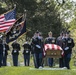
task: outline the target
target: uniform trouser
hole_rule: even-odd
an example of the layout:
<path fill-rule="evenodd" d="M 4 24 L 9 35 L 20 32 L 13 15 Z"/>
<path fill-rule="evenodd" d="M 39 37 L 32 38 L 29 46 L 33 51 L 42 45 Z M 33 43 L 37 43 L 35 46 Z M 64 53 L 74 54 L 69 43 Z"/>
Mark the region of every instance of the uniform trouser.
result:
<path fill-rule="evenodd" d="M 3 56 L 4 55 L 0 54 L 0 68 L 2 65 L 2 60 Z"/>
<path fill-rule="evenodd" d="M 3 57 L 3 61 L 2 65 L 5 66 L 7 65 L 7 55 L 4 55 Z"/>
<path fill-rule="evenodd" d="M 25 55 L 24 53 L 24 62 L 25 66 L 29 66 L 30 60 L 30 55 Z"/>
<path fill-rule="evenodd" d="M 34 62 L 35 68 L 40 68 L 38 67 L 42 66 L 42 60 L 43 58 L 42 53 L 34 53 Z"/>
<path fill-rule="evenodd" d="M 64 66 L 68 68 L 66 69 L 70 69 L 70 64 L 69 66 L 71 58 L 71 54 L 67 54 L 66 56 L 65 54 L 64 61 Z"/>
<path fill-rule="evenodd" d="M 18 66 L 18 55 L 12 55 L 13 62 L 13 66 Z"/>
<path fill-rule="evenodd" d="M 53 58 L 48 58 L 48 63 L 49 67 L 53 67 Z"/>
<path fill-rule="evenodd" d="M 59 66 L 60 68 L 64 67 L 64 58 L 62 57 L 63 58 L 59 58 Z"/>
<path fill-rule="evenodd" d="M 37 68 L 37 66 L 35 54 L 33 54 L 33 59 L 35 68 Z"/>

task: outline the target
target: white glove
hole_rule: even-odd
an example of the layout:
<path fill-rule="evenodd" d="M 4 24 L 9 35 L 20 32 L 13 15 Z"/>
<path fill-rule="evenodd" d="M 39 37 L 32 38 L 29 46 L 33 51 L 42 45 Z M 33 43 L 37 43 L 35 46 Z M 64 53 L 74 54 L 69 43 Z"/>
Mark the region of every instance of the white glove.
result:
<path fill-rule="evenodd" d="M 66 47 L 65 50 L 68 50 L 69 48 L 70 47 Z"/>
<path fill-rule="evenodd" d="M 38 45 L 35 46 L 40 49 L 41 47 Z"/>

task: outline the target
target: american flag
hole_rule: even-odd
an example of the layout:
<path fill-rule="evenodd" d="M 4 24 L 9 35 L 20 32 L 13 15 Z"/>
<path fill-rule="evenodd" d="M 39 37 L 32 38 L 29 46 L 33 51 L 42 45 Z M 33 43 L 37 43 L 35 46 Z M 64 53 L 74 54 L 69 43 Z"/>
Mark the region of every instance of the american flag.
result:
<path fill-rule="evenodd" d="M 4 14 L 0 15 L 0 32 L 6 32 L 15 22 L 15 18 L 16 14 L 15 9 L 12 10 Z"/>
<path fill-rule="evenodd" d="M 61 50 L 62 51 L 61 55 L 64 55 L 64 53 L 63 49 L 59 46 L 55 44 L 45 44 L 44 47 L 44 55 L 46 55 L 46 51 L 49 50 Z"/>

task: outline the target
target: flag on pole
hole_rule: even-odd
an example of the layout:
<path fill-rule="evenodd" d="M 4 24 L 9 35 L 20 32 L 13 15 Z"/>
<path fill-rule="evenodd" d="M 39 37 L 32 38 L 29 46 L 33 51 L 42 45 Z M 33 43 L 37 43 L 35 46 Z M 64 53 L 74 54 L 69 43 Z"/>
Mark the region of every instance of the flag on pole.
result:
<path fill-rule="evenodd" d="M 15 40 L 19 37 L 24 33 L 26 32 L 26 21 L 24 20 L 23 22 L 23 18 L 22 20 L 22 21 L 21 23 L 21 18 L 22 18 L 24 17 L 21 17 L 20 19 L 16 21 L 16 22 L 7 34 L 6 37 L 6 41 L 7 43 L 11 42 Z"/>
<path fill-rule="evenodd" d="M 8 12 L 1 15 L 0 16 L 0 32 L 5 32 L 15 23 L 16 15 L 16 8 L 14 8 L 14 9 Z"/>
<path fill-rule="evenodd" d="M 12 30 L 13 28 L 14 27 L 23 21 L 23 16 L 20 17 L 20 18 L 16 20 L 14 24 L 11 26 L 10 27 L 5 33 L 6 34 Z"/>

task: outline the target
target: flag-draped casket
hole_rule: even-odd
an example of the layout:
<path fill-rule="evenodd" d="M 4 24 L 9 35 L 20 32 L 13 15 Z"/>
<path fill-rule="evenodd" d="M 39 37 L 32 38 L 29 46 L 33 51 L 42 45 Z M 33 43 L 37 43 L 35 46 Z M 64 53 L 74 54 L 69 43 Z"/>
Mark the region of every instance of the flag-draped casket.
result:
<path fill-rule="evenodd" d="M 57 58 L 62 58 L 60 57 L 64 55 L 64 53 L 63 49 L 59 46 L 55 44 L 45 44 L 44 47 L 44 56 L 48 57 Z"/>

